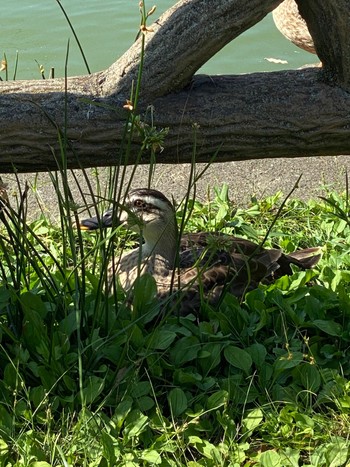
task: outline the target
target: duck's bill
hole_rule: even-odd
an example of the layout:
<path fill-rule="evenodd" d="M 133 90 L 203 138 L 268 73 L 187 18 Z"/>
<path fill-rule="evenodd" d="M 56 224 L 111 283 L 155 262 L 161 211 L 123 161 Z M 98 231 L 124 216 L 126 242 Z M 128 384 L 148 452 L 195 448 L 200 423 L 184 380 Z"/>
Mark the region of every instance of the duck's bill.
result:
<path fill-rule="evenodd" d="M 78 226 L 80 229 L 81 230 L 95 230 L 99 228 L 100 227 L 104 228 L 101 218 L 99 220 L 96 215 L 95 217 L 84 219 L 85 220 L 80 220 Z"/>
<path fill-rule="evenodd" d="M 95 230 L 101 228 L 107 228 L 112 226 L 112 216 L 108 213 L 107 212 L 102 216 L 96 216 L 79 221 L 79 225 L 77 226 L 82 230 Z"/>

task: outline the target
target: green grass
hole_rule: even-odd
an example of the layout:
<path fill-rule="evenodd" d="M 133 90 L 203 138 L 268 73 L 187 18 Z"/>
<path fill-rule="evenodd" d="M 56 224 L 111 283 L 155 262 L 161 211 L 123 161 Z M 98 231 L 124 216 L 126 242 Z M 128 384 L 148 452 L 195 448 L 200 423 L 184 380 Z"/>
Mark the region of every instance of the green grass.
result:
<path fill-rule="evenodd" d="M 350 361 L 349 357 L 350 331 L 349 265 L 350 233 L 349 223 L 339 215 L 339 209 L 347 210 L 347 197 L 328 192 L 325 200 L 305 202 L 290 199 L 286 202 L 267 239 L 267 246 L 281 246 L 287 252 L 303 246 L 323 246 L 323 257 L 315 271 L 299 272 L 248 293 L 242 303 L 228 293 L 217 311 L 204 302 L 200 317 L 168 315 L 161 318 L 161 306 L 154 296 L 154 282 L 147 276 L 140 280 L 131 303 L 119 292 L 117 296 L 106 296 L 103 290 L 105 257 L 112 250 L 113 240 L 98 233 L 81 233 L 64 224 L 57 228 L 44 217 L 28 224 L 24 214 L 17 216 L 18 209 L 8 210 L 4 220 L 9 224 L 1 230 L 0 347 L 1 372 L 0 439 L 0 465 L 97 465 L 159 465 L 163 466 L 270 465 L 341 466 L 349 459 Z M 239 209 L 230 202 L 227 187 L 222 187 L 209 203 L 189 202 L 192 214 L 186 225 L 186 231 L 201 230 L 205 227 L 261 241 L 272 224 L 283 199 L 281 193 L 260 201 L 253 199 L 247 209 Z M 132 239 L 119 229 L 117 245 L 131 245 Z M 179 223 L 183 212 L 178 208 Z"/>

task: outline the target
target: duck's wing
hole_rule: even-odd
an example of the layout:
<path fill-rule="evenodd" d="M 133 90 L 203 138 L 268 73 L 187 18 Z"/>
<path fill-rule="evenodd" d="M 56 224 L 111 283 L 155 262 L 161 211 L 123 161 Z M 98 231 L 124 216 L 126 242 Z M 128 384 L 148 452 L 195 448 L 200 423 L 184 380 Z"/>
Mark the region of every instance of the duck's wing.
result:
<path fill-rule="evenodd" d="M 180 243 L 180 252 L 185 252 L 183 251 L 199 248 L 207 248 L 227 251 L 233 253 L 240 253 L 249 256 L 265 250 L 261 246 L 249 240 L 242 238 L 233 236 L 218 232 L 201 232 L 197 233 L 184 234 L 181 238 Z"/>
<path fill-rule="evenodd" d="M 197 233 L 184 235 L 181 240 L 179 266 L 181 281 L 183 285 L 198 281 L 203 290 L 207 293 L 218 286 L 224 286 L 237 296 L 241 296 L 244 290 L 250 290 L 256 287 L 262 280 L 271 275 L 280 267 L 278 261 L 283 253 L 279 250 L 275 249 L 266 250 L 248 240 L 218 233 Z"/>
<path fill-rule="evenodd" d="M 169 284 L 168 279 L 157 281 L 158 291 L 160 298 L 166 298 L 181 315 L 199 312 L 204 297 L 212 305 L 217 304 L 224 292 L 228 291 L 239 298 L 243 297 L 245 293 L 258 287 L 259 283 L 272 274 L 279 266 L 277 262 L 281 255 L 281 250 L 266 250 L 253 257 L 249 257 L 239 253 L 229 253 L 225 251 L 219 251 L 211 252 L 206 249 L 198 249 L 191 252 L 187 250 L 180 255 L 181 266 L 173 276 L 173 282 Z M 184 267 L 185 263 L 191 266 Z M 195 264 L 192 262 L 196 258 Z"/>
<path fill-rule="evenodd" d="M 199 287 L 206 295 L 216 287 L 225 287 L 237 296 L 241 296 L 244 290 L 250 290 L 256 287 L 260 282 L 279 268 L 278 261 L 281 255 L 281 251 L 276 249 L 266 250 L 261 249 L 254 254 L 250 255 L 244 254 L 240 248 L 232 248 L 232 250 L 214 249 L 208 246 L 204 247 L 197 246 L 181 252 L 179 260 L 179 275 L 181 286 L 184 288 L 191 286 Z M 252 244 L 255 250 L 257 245 Z"/>
<path fill-rule="evenodd" d="M 242 254 L 249 257 L 257 257 L 264 252 L 272 250 L 266 249 L 249 240 L 220 233 L 215 232 L 211 233 L 202 232 L 200 233 L 186 234 L 181 238 L 180 251 L 188 255 L 190 263 L 191 254 L 184 252 L 198 249 L 200 250 L 204 248 L 223 250 L 230 253 L 232 255 L 236 253 Z M 322 250 L 319 246 L 312 248 L 307 248 L 287 254 L 281 254 L 278 260 L 279 268 L 278 277 L 291 274 L 292 272 L 290 265 L 293 264 L 304 270 L 312 268 L 318 263 L 322 255 Z"/>

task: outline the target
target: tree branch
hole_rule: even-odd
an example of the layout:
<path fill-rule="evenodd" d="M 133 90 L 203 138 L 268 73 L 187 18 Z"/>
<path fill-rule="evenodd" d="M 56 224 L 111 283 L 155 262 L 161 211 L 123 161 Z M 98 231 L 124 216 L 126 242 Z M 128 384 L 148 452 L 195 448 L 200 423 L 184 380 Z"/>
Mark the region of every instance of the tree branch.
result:
<path fill-rule="evenodd" d="M 296 0 L 298 4 L 300 13 L 307 22 L 308 28 L 313 38 L 317 54 L 321 60 L 323 65 L 325 79 L 332 85 L 337 85 L 350 92 L 350 9 L 349 0 Z"/>
<path fill-rule="evenodd" d="M 217 162 L 258 158 L 350 154 L 350 94 L 337 87 L 331 87 L 319 79 L 319 70 L 313 68 L 299 71 L 290 71 L 232 76 L 196 76 L 185 90 L 154 99 L 154 122 L 158 128 L 169 127 L 170 131 L 167 137 L 164 151 L 157 156 L 158 163 L 179 163 L 191 161 L 195 130 L 197 142 L 197 161 L 208 161 L 218 149 Z M 68 95 L 69 123 L 67 131 L 69 146 L 67 151 L 69 167 L 114 165 L 125 162 L 119 153 L 123 137 L 125 122 L 111 108 L 115 107 L 114 96 L 102 100 L 108 108 L 85 104 L 74 95 Z M 13 165 L 20 171 L 43 171 L 57 168 L 57 161 L 52 155 L 53 150 L 60 158 L 56 126 L 48 123 L 39 106 L 27 103 L 22 105 L 28 114 L 21 123 L 21 116 L 13 115 L 16 120 L 11 126 L 11 121 L 6 122 L 4 135 L 0 141 L 1 172 L 13 171 Z M 134 164 L 141 144 L 134 140 L 128 164 Z M 13 107 L 13 95 L 1 100 L 5 106 Z M 149 155 L 145 154 L 141 162 L 150 163 Z M 32 125 L 28 128 L 28 120 L 31 115 Z M 58 113 L 63 110 L 63 101 L 60 109 L 55 109 Z"/>
<path fill-rule="evenodd" d="M 197 70 L 227 44 L 261 20 L 283 0 L 181 0 L 161 16 L 151 27 L 155 33 L 146 33 L 146 39 L 145 58 L 143 70 L 142 93 L 142 99 L 144 103 L 150 103 L 152 99 L 181 89 L 188 84 Z M 129 96 L 132 82 L 136 82 L 139 64 L 141 46 L 139 38 L 118 61 L 101 74 L 102 90 L 103 95 L 120 95 Z"/>

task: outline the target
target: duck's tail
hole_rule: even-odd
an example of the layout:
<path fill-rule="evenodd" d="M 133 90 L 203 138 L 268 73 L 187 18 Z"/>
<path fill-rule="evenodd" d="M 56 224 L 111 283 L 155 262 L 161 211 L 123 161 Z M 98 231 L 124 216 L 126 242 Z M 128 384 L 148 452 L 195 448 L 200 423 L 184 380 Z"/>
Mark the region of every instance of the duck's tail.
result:
<path fill-rule="evenodd" d="M 282 254 L 278 262 L 280 267 L 275 271 L 274 276 L 275 279 L 284 275 L 289 275 L 293 272 L 290 265 L 293 264 L 297 266 L 303 270 L 313 268 L 317 264 L 320 259 L 322 255 L 322 249 L 319 247 L 313 247 L 300 250 L 287 254 Z"/>
<path fill-rule="evenodd" d="M 322 255 L 322 249 L 319 247 L 314 247 L 312 248 L 308 248 L 297 251 L 286 255 L 289 259 L 290 258 L 297 261 L 290 261 L 299 266 L 304 269 L 310 269 L 314 267 L 319 261 Z"/>

